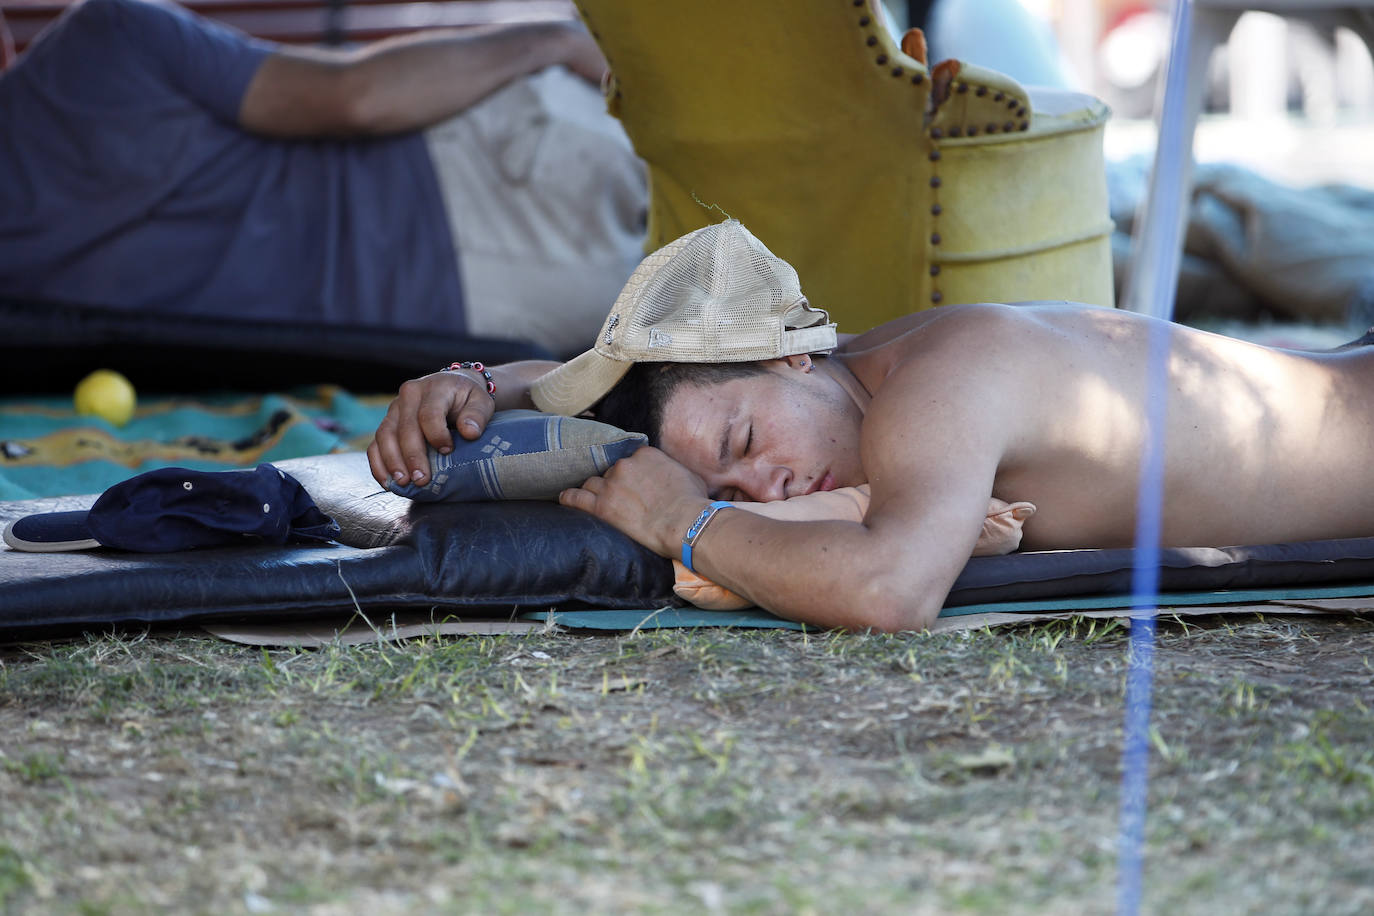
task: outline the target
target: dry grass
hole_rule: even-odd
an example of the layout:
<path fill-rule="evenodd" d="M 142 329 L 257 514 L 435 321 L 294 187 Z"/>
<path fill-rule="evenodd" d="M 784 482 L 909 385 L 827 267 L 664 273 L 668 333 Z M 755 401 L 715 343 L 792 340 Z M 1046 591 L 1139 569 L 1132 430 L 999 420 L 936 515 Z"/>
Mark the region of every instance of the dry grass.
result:
<path fill-rule="evenodd" d="M 0 692 L 0 910 L 16 913 L 949 913 L 1103 913 L 1113 911 L 1126 631 L 1114 622 L 1079 620 L 971 633 L 888 637 L 709 630 L 590 636 L 560 633 L 266 653 L 188 633 L 99 639 L 1 650 Z M 1158 646 L 1145 893 L 1149 913 L 1370 913 L 1374 904 L 1374 621 L 1332 617 L 1163 623 Z"/>

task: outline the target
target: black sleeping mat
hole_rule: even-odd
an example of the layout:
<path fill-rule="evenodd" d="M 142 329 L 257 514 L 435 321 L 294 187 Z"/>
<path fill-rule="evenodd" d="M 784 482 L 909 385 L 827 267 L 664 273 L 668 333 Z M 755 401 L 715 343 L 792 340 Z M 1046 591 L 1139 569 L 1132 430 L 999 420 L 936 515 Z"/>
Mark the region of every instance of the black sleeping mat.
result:
<path fill-rule="evenodd" d="M 591 516 L 547 502 L 417 504 L 381 491 L 367 473 L 365 456 L 354 453 L 279 462 L 343 528 L 340 544 L 330 546 L 230 547 L 169 554 L 130 554 L 105 549 L 44 555 L 0 548 L 0 639 L 16 640 L 132 626 L 234 622 L 274 623 L 363 611 L 368 614 L 420 609 L 467 618 L 506 618 L 518 612 L 557 610 L 631 610 L 674 605 L 672 565 Z M 1312 586 L 1374 581 L 1374 537 L 1289 544 L 1163 550 L 1160 586 L 1165 592 Z M 1127 593 L 1130 588 L 1134 552 L 1128 549 L 1031 552 L 971 559 L 948 596 L 947 607 Z M 33 512 L 83 508 L 95 501 L 93 495 L 0 503 L 0 524 Z"/>

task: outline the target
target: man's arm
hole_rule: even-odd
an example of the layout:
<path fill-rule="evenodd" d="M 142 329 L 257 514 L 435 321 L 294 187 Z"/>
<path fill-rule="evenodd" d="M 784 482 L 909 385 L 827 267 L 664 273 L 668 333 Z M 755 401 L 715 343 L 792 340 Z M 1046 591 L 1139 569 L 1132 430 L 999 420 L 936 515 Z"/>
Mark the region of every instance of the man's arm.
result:
<path fill-rule="evenodd" d="M 911 498 L 874 504 L 864 522 L 781 522 L 741 510 L 728 509 L 718 512 L 693 547 L 693 566 L 703 575 L 779 616 L 828 628 L 893 631 L 925 629 L 934 621 L 953 582 L 969 558 L 987 508 L 989 485 L 948 488 L 930 503 L 919 505 Z M 647 447 L 620 461 L 607 473 L 561 495 L 560 502 L 593 513 L 664 557 L 679 557 L 683 534 L 709 502 L 699 479 L 661 452 Z M 982 506 L 970 505 L 969 495 L 976 492 Z"/>
<path fill-rule="evenodd" d="M 593 39 L 574 23 L 543 23 L 488 30 L 442 30 L 388 39 L 352 51 L 285 47 L 268 57 L 256 71 L 240 104 L 239 123 L 249 131 L 279 137 L 338 136 L 384 134 L 425 128 L 458 113 L 512 80 L 560 63 L 592 82 L 598 82 L 607 68 Z"/>
<path fill-rule="evenodd" d="M 438 372 L 404 383 L 389 408 L 367 450 L 373 476 L 382 486 L 389 479 L 401 482 L 427 483 L 429 466 L 427 446 L 431 445 L 445 454 L 454 446 L 450 429 L 456 429 L 463 438 L 473 440 L 479 436 L 496 409 L 535 408 L 528 392 L 532 381 L 560 364 L 556 362 L 528 360 L 489 368 L 496 389 L 494 398 L 488 393 L 485 380 L 475 369 Z"/>
<path fill-rule="evenodd" d="M 872 503 L 863 522 L 781 522 L 731 508 L 718 512 L 693 548 L 693 564 L 703 575 L 781 616 L 825 627 L 893 631 L 927 628 L 938 615 L 951 585 L 969 558 L 984 520 L 1006 434 L 995 405 L 984 402 L 980 417 L 969 417 L 969 404 L 979 404 L 978 395 L 968 398 L 962 384 L 950 387 L 953 401 L 934 394 L 918 397 L 876 397 L 866 419 L 863 443 L 864 466 L 872 488 Z M 708 503 L 705 486 L 695 475 L 658 450 L 645 448 L 614 465 L 607 473 L 561 495 L 561 503 L 591 512 L 665 557 L 678 557 L 684 533 Z"/>

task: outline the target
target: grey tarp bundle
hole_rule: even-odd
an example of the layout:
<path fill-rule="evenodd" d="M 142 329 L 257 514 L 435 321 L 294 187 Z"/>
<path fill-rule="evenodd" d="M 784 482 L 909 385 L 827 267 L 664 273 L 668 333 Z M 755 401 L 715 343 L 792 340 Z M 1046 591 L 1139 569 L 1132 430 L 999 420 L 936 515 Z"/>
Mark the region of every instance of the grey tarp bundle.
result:
<path fill-rule="evenodd" d="M 1263 317 L 1310 323 L 1344 325 L 1354 334 L 1374 324 L 1374 191 L 1347 185 L 1297 188 L 1279 184 L 1253 171 L 1235 165 L 1209 164 L 1196 168 L 1192 198 L 1187 214 L 1184 258 L 1175 317 L 1189 323 L 1206 318 L 1252 320 Z M 1112 218 L 1117 223 L 1113 246 L 1119 288 L 1130 259 L 1130 232 L 1147 184 L 1149 166 L 1141 159 L 1110 163 L 1108 173 Z"/>

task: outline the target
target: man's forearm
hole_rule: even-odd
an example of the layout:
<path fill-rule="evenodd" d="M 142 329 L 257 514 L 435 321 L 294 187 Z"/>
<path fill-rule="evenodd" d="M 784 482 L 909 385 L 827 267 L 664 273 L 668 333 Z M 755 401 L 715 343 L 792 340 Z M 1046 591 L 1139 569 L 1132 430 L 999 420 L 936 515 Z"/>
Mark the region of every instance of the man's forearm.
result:
<path fill-rule="evenodd" d="M 585 72 L 599 57 L 591 38 L 572 23 L 542 23 L 487 30 L 439 30 L 390 39 L 351 51 L 285 48 L 265 60 L 247 89 L 240 110 L 240 123 L 248 130 L 275 136 L 309 136 L 385 134 L 425 128 L 459 113 L 512 80 L 556 64 L 567 64 Z"/>
<path fill-rule="evenodd" d="M 971 554 L 988 502 L 988 493 L 976 485 L 944 488 L 955 498 L 926 500 L 919 486 L 884 494 L 877 486 L 863 521 L 780 521 L 735 508 L 722 508 L 698 531 L 689 566 L 715 582 L 784 617 L 822 626 L 891 631 L 926 628 L 937 617 L 949 588 Z M 617 462 L 606 473 L 560 493 L 560 503 L 591 513 L 663 557 L 680 557 L 684 538 L 710 503 L 706 482 L 657 448 L 646 446 Z"/>
<path fill-rule="evenodd" d="M 549 23 L 517 26 L 484 33 L 444 32 L 398 39 L 374 45 L 354 65 L 351 80 L 358 95 L 359 116 L 367 130 L 378 133 L 397 132 L 429 126 L 462 111 L 514 79 L 569 60 L 576 51 L 575 42 L 590 40 L 567 24 Z"/>
<path fill-rule="evenodd" d="M 947 551 L 895 550 L 888 540 L 863 524 L 844 521 L 780 522 L 740 510 L 722 510 L 693 549 L 694 567 L 704 575 L 778 615 L 827 628 L 892 631 L 925 629 L 933 623 L 961 564 L 950 570 L 942 560 Z"/>

